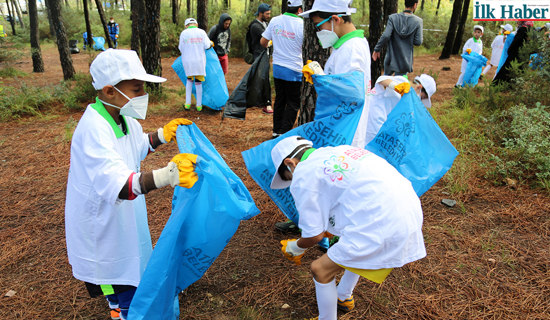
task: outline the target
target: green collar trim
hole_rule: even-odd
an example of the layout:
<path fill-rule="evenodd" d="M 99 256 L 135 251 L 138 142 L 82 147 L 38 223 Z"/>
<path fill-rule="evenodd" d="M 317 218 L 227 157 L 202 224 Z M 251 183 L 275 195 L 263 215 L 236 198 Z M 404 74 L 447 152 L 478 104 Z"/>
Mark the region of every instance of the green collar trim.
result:
<path fill-rule="evenodd" d="M 99 99 L 99 97 L 96 97 L 96 103 L 91 105 L 91 107 L 97 111 L 111 126 L 117 138 L 120 138 L 126 136 L 116 123 L 115 121 L 105 108 L 103 104 Z M 125 127 L 128 128 L 128 126 L 124 116 L 121 117 L 124 122 Z"/>
<path fill-rule="evenodd" d="M 317 149 L 315 148 L 309 148 L 311 149 L 307 149 L 304 153 L 300 161 L 304 161 Z"/>
<path fill-rule="evenodd" d="M 473 39 L 475 43 L 479 43 L 482 41 L 480 40 L 479 40 L 474 37 L 473 38 Z"/>
<path fill-rule="evenodd" d="M 303 18 L 291 13 L 286 12 L 282 15 L 284 15 L 297 18 L 303 19 Z"/>
<path fill-rule="evenodd" d="M 197 26 L 189 26 L 187 29 L 199 28 Z"/>
<path fill-rule="evenodd" d="M 353 38 L 364 38 L 364 30 L 357 30 L 348 33 L 341 37 L 333 46 L 334 49 L 338 49 L 341 46 L 347 41 Z"/>

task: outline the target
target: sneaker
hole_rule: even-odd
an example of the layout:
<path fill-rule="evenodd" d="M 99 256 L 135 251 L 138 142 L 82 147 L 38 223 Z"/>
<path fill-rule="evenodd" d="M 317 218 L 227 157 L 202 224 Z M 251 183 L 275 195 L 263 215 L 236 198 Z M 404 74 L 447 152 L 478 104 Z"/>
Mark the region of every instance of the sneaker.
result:
<path fill-rule="evenodd" d="M 275 229 L 276 229 L 284 233 L 291 232 L 296 233 L 300 233 L 300 230 L 296 224 L 290 220 L 286 222 L 277 222 L 275 225 Z"/>
<path fill-rule="evenodd" d="M 191 104 L 184 104 L 184 109 L 186 110 L 190 110 L 191 106 Z"/>
<path fill-rule="evenodd" d="M 354 309 L 354 298 L 353 294 L 350 298 L 346 299 L 343 301 L 338 298 L 337 306 L 341 311 L 348 312 Z"/>
<path fill-rule="evenodd" d="M 262 112 L 265 114 L 273 114 L 273 110 L 269 108 L 268 107 L 268 106 L 264 107 L 263 106 Z"/>
<path fill-rule="evenodd" d="M 120 314 L 120 308 L 116 308 L 118 309 L 111 309 L 110 314 L 112 320 L 116 320 L 121 319 Z"/>
<path fill-rule="evenodd" d="M 196 107 L 197 111 L 200 111 L 198 112 L 202 111 L 202 105 L 197 105 Z"/>

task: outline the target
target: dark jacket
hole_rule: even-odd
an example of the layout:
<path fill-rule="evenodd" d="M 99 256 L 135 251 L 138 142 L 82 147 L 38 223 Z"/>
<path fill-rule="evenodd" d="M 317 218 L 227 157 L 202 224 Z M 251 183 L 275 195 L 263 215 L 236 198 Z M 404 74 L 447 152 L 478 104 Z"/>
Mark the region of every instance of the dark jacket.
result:
<path fill-rule="evenodd" d="M 261 22 L 256 19 L 250 24 L 250 29 L 252 44 L 252 48 L 253 52 L 254 60 L 263 52 L 267 49 L 262 46 L 260 42 L 261 36 L 263 32 L 264 32 L 266 28 Z"/>
<path fill-rule="evenodd" d="M 507 51 L 508 56 L 506 60 L 493 80 L 493 83 L 506 82 L 510 82 L 511 78 L 509 69 L 511 66 L 511 62 L 519 58 L 519 50 L 524 44 L 528 37 L 529 27 L 520 27 L 518 30 Z"/>
<path fill-rule="evenodd" d="M 215 45 L 214 48 L 218 56 L 223 56 L 229 53 L 231 44 L 231 28 L 224 29 L 224 23 L 228 20 L 232 20 L 228 13 L 223 13 L 220 17 L 218 25 L 213 26 L 210 30 L 208 34 L 209 39 L 214 42 Z"/>
<path fill-rule="evenodd" d="M 374 48 L 374 52 L 380 52 L 385 45 L 389 42 L 384 64 L 384 74 L 388 75 L 394 72 L 398 75 L 402 75 L 413 71 L 413 67 L 414 46 L 421 46 L 423 39 L 423 20 L 413 14 L 396 13 L 389 16 L 386 28 L 382 36 Z"/>

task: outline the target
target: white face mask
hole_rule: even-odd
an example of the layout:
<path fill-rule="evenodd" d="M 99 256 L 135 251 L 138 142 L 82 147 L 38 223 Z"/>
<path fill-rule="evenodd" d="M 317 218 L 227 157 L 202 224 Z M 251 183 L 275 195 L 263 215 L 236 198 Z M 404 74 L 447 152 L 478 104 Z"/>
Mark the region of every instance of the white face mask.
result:
<path fill-rule="evenodd" d="M 325 49 L 332 47 L 339 39 L 337 35 L 333 30 L 333 22 L 331 19 L 331 26 L 332 30 L 326 30 L 324 29 L 320 31 L 316 32 L 316 34 L 324 50 Z"/>
<path fill-rule="evenodd" d="M 102 101 L 104 104 L 120 109 L 120 115 L 127 116 L 137 119 L 144 120 L 146 116 L 148 105 L 148 97 L 149 97 L 148 93 L 142 96 L 139 96 L 131 99 L 123 93 L 117 88 L 113 86 L 115 90 L 116 90 L 125 97 L 125 98 L 129 100 L 122 108 Z"/>

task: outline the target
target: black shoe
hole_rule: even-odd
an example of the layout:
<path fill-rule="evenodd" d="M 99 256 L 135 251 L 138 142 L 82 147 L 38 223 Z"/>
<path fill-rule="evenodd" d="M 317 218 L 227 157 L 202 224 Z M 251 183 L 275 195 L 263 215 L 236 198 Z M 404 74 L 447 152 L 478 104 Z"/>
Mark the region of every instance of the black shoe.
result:
<path fill-rule="evenodd" d="M 284 222 L 277 222 L 275 225 L 275 229 L 276 229 L 284 233 L 292 232 L 293 233 L 299 233 L 301 232 L 297 225 L 293 222 L 289 220 L 290 221 Z"/>

